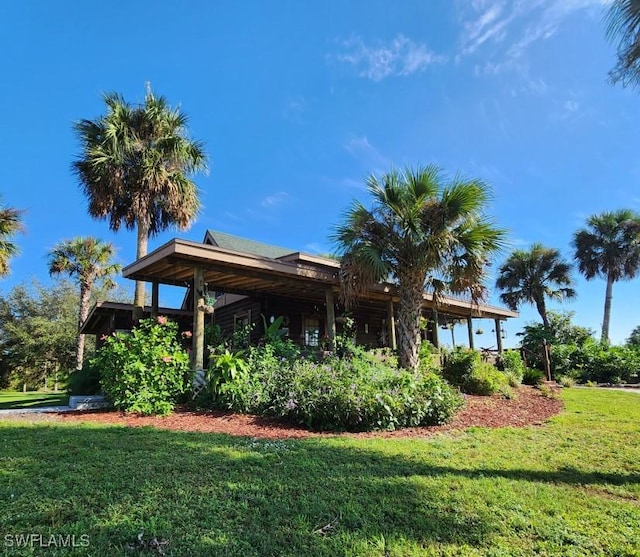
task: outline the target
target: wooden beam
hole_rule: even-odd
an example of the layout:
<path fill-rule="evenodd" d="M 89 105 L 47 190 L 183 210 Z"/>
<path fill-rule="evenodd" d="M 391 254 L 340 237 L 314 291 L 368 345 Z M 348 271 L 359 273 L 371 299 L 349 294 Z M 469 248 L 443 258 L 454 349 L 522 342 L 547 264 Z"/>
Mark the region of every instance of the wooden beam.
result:
<path fill-rule="evenodd" d="M 159 293 L 159 285 L 158 281 L 152 281 L 152 292 L 151 317 L 158 317 Z"/>
<path fill-rule="evenodd" d="M 439 328 L 438 313 L 437 309 L 433 308 L 432 311 L 432 318 L 434 323 L 432 333 L 433 331 L 433 343 L 435 348 L 440 348 L 439 335 Z"/>
<path fill-rule="evenodd" d="M 394 310 L 394 306 L 393 299 L 388 299 L 387 314 L 388 332 L 389 340 L 389 345 L 393 350 L 397 350 L 397 345 L 396 332 Z"/>
<path fill-rule="evenodd" d="M 204 294 L 205 285 L 204 278 L 204 273 L 202 268 L 196 268 L 194 271 L 194 298 L 193 311 L 194 325 L 192 351 L 192 369 L 196 371 L 204 369 L 204 312 L 200 308 L 205 305 Z"/>
<path fill-rule="evenodd" d="M 494 320 L 496 337 L 497 347 L 498 353 L 500 354 L 504 353 L 503 352 L 502 333 L 501 324 L 501 320 L 497 318 Z"/>
<path fill-rule="evenodd" d="M 336 329 L 335 310 L 335 303 L 333 289 L 329 287 L 325 289 L 325 296 L 327 319 L 327 332 L 330 342 L 330 350 L 335 350 Z"/>
<path fill-rule="evenodd" d="M 468 316 L 467 321 L 467 326 L 469 343 L 469 347 L 472 351 L 475 348 L 474 345 L 473 331 L 473 327 L 472 318 Z"/>

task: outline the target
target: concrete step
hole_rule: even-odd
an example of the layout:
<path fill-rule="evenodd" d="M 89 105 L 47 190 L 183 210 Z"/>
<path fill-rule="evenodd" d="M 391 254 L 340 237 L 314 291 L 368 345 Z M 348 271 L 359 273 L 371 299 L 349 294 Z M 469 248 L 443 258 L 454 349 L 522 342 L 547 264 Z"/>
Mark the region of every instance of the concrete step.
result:
<path fill-rule="evenodd" d="M 69 407 L 76 410 L 88 410 L 109 408 L 110 404 L 103 395 L 75 395 L 69 397 Z"/>

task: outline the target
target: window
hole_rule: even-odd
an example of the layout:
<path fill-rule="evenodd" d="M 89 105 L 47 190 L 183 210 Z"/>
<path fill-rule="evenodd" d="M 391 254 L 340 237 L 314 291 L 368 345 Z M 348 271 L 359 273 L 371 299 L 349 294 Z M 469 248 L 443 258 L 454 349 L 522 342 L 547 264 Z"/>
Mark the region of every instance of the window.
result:
<path fill-rule="evenodd" d="M 315 347 L 319 346 L 320 330 L 320 319 L 313 317 L 305 317 L 303 321 L 303 325 L 304 343 L 307 346 L 311 346 Z"/>

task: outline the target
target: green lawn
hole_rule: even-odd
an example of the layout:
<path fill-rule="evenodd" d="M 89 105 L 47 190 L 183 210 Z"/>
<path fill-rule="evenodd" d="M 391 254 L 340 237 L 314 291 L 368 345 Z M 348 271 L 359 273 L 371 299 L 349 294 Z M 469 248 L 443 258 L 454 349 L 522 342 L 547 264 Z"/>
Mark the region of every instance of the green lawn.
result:
<path fill-rule="evenodd" d="M 34 408 L 39 407 L 67 405 L 69 398 L 65 392 L 57 392 L 59 393 L 39 391 L 34 392 L 0 391 L 0 409 Z"/>
<path fill-rule="evenodd" d="M 625 556 L 640 555 L 640 395 L 587 389 L 565 389 L 566 411 L 546 426 L 521 429 L 475 429 L 428 439 L 358 439 L 337 437 L 277 442 L 225 436 L 86 425 L 0 421 L 0 555 L 159 555 L 153 551 L 134 552 L 125 548 L 143 531 L 145 541 L 155 536 L 169 542 L 164 553 L 177 556 L 373 556 L 472 555 Z M 89 546 L 65 549 L 15 548 L 17 535 L 32 533 L 44 536 L 76 536 L 75 543 Z"/>

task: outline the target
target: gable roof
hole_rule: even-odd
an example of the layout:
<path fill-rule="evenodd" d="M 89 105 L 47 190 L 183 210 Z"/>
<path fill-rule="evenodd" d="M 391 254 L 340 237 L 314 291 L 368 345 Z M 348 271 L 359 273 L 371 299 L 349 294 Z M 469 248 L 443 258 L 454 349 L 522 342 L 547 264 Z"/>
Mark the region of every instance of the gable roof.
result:
<path fill-rule="evenodd" d="M 297 250 L 285 248 L 264 243 L 222 232 L 213 230 L 207 230 L 204 241 L 205 244 L 211 245 L 225 249 L 236 251 L 267 258 L 276 259 L 295 253 Z"/>

